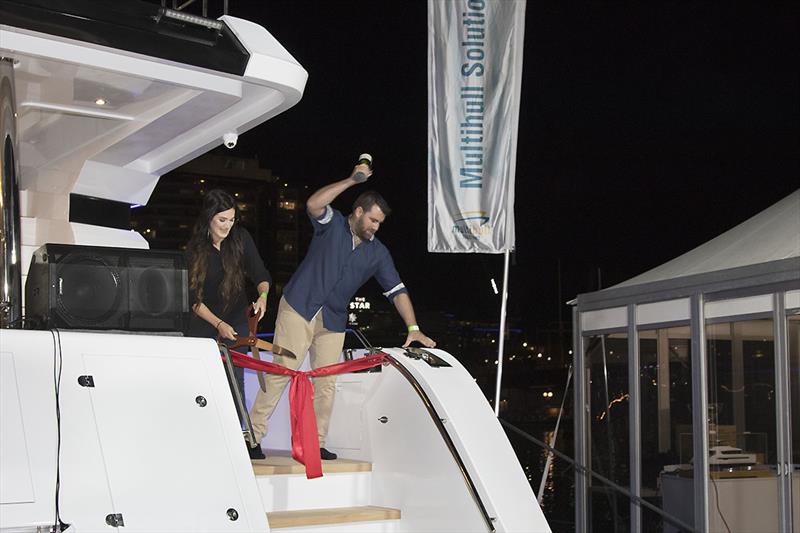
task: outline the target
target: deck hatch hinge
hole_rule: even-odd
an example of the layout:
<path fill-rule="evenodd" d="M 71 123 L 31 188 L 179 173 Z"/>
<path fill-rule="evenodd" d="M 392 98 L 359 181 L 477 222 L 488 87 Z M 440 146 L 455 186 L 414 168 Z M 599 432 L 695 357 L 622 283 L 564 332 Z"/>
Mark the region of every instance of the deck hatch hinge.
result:
<path fill-rule="evenodd" d="M 422 360 L 432 367 L 451 367 L 451 365 L 438 356 L 429 351 L 423 349 L 412 347 L 405 348 L 405 355 L 411 359 Z"/>

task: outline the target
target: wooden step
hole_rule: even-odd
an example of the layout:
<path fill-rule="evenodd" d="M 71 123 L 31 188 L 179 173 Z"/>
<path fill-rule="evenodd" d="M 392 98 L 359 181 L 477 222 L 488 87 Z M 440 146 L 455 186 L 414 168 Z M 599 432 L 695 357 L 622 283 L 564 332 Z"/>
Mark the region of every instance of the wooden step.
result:
<path fill-rule="evenodd" d="M 305 466 L 296 461 L 286 452 L 266 451 L 267 458 L 260 460 L 251 460 L 255 475 L 305 474 Z M 368 462 L 346 459 L 337 459 L 332 461 L 322 461 L 323 474 L 334 473 L 369 472 L 372 470 L 372 464 Z"/>
<path fill-rule="evenodd" d="M 290 511 L 279 511 L 267 513 L 270 529 L 333 524 L 400 519 L 401 513 L 399 509 L 371 506 L 321 509 L 313 509 Z"/>

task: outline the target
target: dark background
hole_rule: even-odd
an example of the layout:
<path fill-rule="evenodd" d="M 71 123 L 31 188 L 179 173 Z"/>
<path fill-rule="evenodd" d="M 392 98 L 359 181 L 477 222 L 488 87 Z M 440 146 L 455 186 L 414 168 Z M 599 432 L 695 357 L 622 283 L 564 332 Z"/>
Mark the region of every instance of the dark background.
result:
<path fill-rule="evenodd" d="M 516 185 L 517 242 L 510 275 L 509 314 L 525 327 L 536 328 L 571 318 L 564 302 L 577 294 L 616 284 L 692 249 L 764 209 L 800 187 L 798 48 L 800 2 L 659 2 L 646 4 L 607 2 L 530 2 L 527 11 Z M 395 210 L 378 235 L 389 247 L 417 308 L 457 311 L 460 318 L 497 319 L 500 301 L 491 288 L 489 278 L 502 279 L 502 255 L 427 253 L 427 2 L 420 0 L 397 2 L 382 1 L 230 0 L 229 14 L 259 23 L 269 30 L 310 73 L 304 97 L 294 108 L 241 136 L 233 155 L 254 156 L 285 181 L 314 188 L 348 175 L 358 154 L 367 150 L 375 156 L 375 174 L 370 184 L 384 194 Z M 345 211 L 355 194 L 347 193 L 335 205 Z"/>

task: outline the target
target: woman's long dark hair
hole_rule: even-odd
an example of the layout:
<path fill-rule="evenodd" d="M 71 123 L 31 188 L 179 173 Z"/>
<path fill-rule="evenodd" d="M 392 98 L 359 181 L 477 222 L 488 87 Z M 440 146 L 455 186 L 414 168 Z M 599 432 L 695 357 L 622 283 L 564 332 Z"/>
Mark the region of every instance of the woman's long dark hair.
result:
<path fill-rule="evenodd" d="M 189 264 L 189 288 L 194 297 L 194 306 L 203 302 L 203 287 L 206 280 L 208 255 L 213 245 L 210 236 L 209 226 L 213 217 L 219 213 L 233 208 L 235 212 L 235 220 L 238 221 L 240 215 L 238 207 L 232 196 L 223 190 L 214 189 L 207 192 L 204 197 L 202 210 L 195 223 L 192 235 L 187 245 L 187 252 Z M 239 293 L 244 290 L 245 280 L 242 264 L 244 245 L 242 234 L 243 230 L 235 223 L 221 244 L 220 249 L 223 271 L 223 281 L 218 289 L 223 301 L 223 312 L 227 312 L 231 304 Z"/>

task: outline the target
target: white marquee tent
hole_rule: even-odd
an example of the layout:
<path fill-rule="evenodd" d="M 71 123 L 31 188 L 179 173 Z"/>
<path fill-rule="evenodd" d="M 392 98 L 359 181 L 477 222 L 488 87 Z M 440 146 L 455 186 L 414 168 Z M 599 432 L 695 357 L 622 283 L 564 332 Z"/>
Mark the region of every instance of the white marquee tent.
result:
<path fill-rule="evenodd" d="M 574 302 L 575 412 L 575 457 L 580 467 L 576 475 L 576 531 L 596 531 L 629 526 L 630 531 L 716 531 L 721 530 L 768 531 L 800 530 L 800 329 L 800 189 L 769 208 L 710 241 L 662 265 L 615 286 L 579 296 Z"/>

